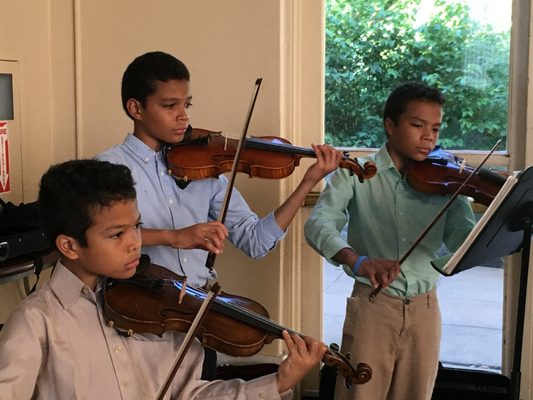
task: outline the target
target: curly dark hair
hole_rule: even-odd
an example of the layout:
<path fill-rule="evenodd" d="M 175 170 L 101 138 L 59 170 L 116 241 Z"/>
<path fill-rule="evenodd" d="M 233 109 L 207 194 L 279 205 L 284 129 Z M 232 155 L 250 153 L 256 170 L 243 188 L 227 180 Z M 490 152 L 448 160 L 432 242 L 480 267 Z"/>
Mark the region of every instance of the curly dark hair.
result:
<path fill-rule="evenodd" d="M 120 201 L 134 200 L 136 196 L 134 185 L 130 170 L 125 166 L 91 159 L 69 161 L 52 166 L 41 178 L 38 202 L 39 210 L 45 232 L 53 244 L 58 235 L 63 234 L 73 237 L 83 246 L 87 246 L 85 234 L 87 230 L 92 224 L 91 212 L 96 207 L 106 207 L 115 202 Z"/>
<path fill-rule="evenodd" d="M 405 82 L 394 88 L 387 99 L 384 109 L 383 118 L 384 122 L 386 118 L 390 118 L 395 124 L 398 124 L 400 116 L 406 111 L 408 105 L 411 101 L 420 100 L 438 104 L 443 106 L 445 102 L 445 98 L 439 89 L 429 86 L 422 82 Z"/>
<path fill-rule="evenodd" d="M 123 108 L 128 116 L 132 118 L 127 109 L 126 103 L 131 97 L 137 100 L 145 107 L 147 97 L 155 91 L 156 87 L 156 81 L 166 82 L 170 80 L 190 80 L 190 74 L 185 64 L 171 55 L 160 51 L 146 53 L 134 59 L 128 66 L 123 74 L 121 90 Z"/>

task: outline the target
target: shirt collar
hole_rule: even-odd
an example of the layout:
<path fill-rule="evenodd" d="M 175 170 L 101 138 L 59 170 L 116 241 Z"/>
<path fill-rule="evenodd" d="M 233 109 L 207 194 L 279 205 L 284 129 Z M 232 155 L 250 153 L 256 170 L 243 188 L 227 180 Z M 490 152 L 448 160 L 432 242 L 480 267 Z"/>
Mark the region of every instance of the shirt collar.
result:
<path fill-rule="evenodd" d="M 392 169 L 397 170 L 393 162 L 387 149 L 387 147 L 385 143 L 378 151 L 376 155 L 376 165 L 378 172 L 383 172 L 387 170 Z"/>
<path fill-rule="evenodd" d="M 161 153 L 161 150 L 157 153 L 137 137 L 130 133 L 126 137 L 124 141 L 124 145 L 131 150 L 135 157 L 141 158 L 144 162 L 148 162 L 153 159 L 155 154 Z"/>
<path fill-rule="evenodd" d="M 57 262 L 52 274 L 49 285 L 52 291 L 58 299 L 63 308 L 67 309 L 77 301 L 79 297 L 84 297 L 95 301 L 95 296 L 92 290 L 85 285 L 81 280 L 62 264 L 60 260 Z"/>

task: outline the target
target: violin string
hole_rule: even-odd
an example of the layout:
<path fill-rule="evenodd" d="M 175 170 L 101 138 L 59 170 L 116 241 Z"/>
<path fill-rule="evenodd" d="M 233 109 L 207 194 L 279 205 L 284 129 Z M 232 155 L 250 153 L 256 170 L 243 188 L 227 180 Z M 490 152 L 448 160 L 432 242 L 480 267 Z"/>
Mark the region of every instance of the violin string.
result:
<path fill-rule="evenodd" d="M 303 335 L 289 328 L 284 327 L 278 324 L 264 316 L 246 308 L 229 302 L 218 296 L 214 301 L 213 308 L 215 311 L 226 312 L 227 315 L 241 321 L 248 322 L 255 324 L 255 327 L 265 329 L 272 333 L 279 335 L 283 329 L 291 333 L 303 336 Z M 190 295 L 201 299 L 206 296 L 205 290 L 187 286 L 186 287 L 186 292 Z M 181 291 L 183 286 L 181 281 L 170 279 L 159 279 L 164 283 L 169 284 L 175 287 Z"/>
<path fill-rule="evenodd" d="M 250 325 L 281 337 L 282 329 L 290 333 L 303 337 L 304 335 L 291 329 L 281 326 L 268 318 L 244 307 L 239 306 L 229 302 L 219 297 L 215 297 L 212 302 L 211 309 L 220 312 L 229 317 Z M 179 292 L 181 297 L 185 293 L 196 298 L 200 299 L 205 302 L 205 298 L 209 295 L 204 290 L 188 286 L 184 281 L 166 278 L 158 278 L 157 281 L 165 285 L 166 284 L 175 287 Z M 340 364 L 347 364 L 355 375 L 355 370 L 350 362 L 346 362 L 338 353 L 327 347 L 326 352 L 330 358 Z"/>
<path fill-rule="evenodd" d="M 238 314 L 246 316 L 249 322 L 256 322 L 256 327 L 260 328 L 259 324 L 263 327 L 268 327 L 271 332 L 279 335 L 282 330 L 286 330 L 290 333 L 300 335 L 298 336 L 303 336 L 302 334 L 291 329 L 282 326 L 262 315 L 243 307 L 230 303 L 219 297 L 215 297 L 212 309 L 217 310 L 216 306 L 217 304 L 229 310 L 237 313 Z M 195 297 L 202 299 L 204 299 L 207 294 L 203 290 L 183 285 L 181 281 L 170 279 L 159 279 L 164 283 L 172 285 L 182 292 L 184 286 L 186 293 Z M 343 361 L 338 354 L 328 347 L 326 351 L 329 355 L 339 361 Z M 242 318 L 236 317 L 233 313 L 230 316 L 238 320 L 242 320 Z"/>
<path fill-rule="evenodd" d="M 315 152 L 311 149 L 296 146 L 286 143 L 281 142 L 277 143 L 271 140 L 258 137 L 256 138 L 246 138 L 245 143 L 247 148 L 262 150 L 268 150 L 275 151 L 279 153 L 297 154 L 309 156 L 316 157 Z"/>

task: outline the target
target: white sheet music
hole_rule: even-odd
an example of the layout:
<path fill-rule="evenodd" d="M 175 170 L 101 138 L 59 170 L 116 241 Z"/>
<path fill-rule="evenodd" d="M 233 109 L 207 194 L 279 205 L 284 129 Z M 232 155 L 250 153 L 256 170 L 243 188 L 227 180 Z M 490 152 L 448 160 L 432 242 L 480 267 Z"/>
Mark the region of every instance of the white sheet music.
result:
<path fill-rule="evenodd" d="M 482 216 L 472 230 L 461 246 L 453 254 L 431 261 L 434 268 L 441 271 L 446 275 L 450 275 L 458 265 L 466 251 L 468 250 L 472 243 L 490 220 L 493 214 L 497 211 L 501 204 L 506 198 L 508 194 L 518 181 L 518 173 L 514 173 L 513 175 L 510 175 Z"/>

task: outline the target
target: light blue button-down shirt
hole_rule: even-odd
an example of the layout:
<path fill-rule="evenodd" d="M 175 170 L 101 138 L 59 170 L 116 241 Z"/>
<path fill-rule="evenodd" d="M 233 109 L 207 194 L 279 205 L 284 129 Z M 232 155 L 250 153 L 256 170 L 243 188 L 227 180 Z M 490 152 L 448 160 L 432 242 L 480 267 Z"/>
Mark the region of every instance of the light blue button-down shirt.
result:
<path fill-rule="evenodd" d="M 343 248 L 351 248 L 361 255 L 377 258 L 400 260 L 420 235 L 448 201 L 449 196 L 429 195 L 415 191 L 406 181 L 395 167 L 384 145 L 371 159 L 376 162 L 378 172 L 376 176 L 361 183 L 356 176 L 351 176 L 347 170 L 339 169 L 333 173 L 305 226 L 305 235 L 309 244 L 332 263 L 336 264 L 331 258 Z M 475 223 L 474 215 L 466 197 L 459 196 L 421 242 L 401 265 L 401 273 L 393 283 L 387 288 L 388 292 L 396 296 L 409 297 L 425 293 L 433 288 L 439 275 L 431 266 L 430 262 L 444 243 L 450 251 L 455 251 L 467 236 Z M 339 233 L 348 222 L 347 239 Z M 368 278 L 356 276 L 357 280 L 369 284 Z M 346 272 L 351 275 L 351 266 L 343 266 Z"/>
<path fill-rule="evenodd" d="M 178 229 L 201 223 L 217 220 L 223 203 L 228 182 L 225 176 L 193 181 L 184 189 L 180 189 L 167 169 L 163 151 L 155 152 L 140 140 L 131 134 L 126 136 L 124 142 L 99 154 L 96 158 L 129 167 L 136 185 L 138 203 L 144 229 Z M 235 246 L 253 258 L 263 257 L 284 235 L 283 230 L 278 226 L 272 213 L 261 219 L 253 213 L 239 192 L 234 188 L 224 223 L 229 231 L 229 239 Z M 201 286 L 216 278 L 216 272 L 205 267 L 208 252 L 198 249 L 187 250 L 183 249 L 175 249 L 169 246 L 143 247 L 143 253 L 148 254 L 153 262 L 188 278 L 188 284 Z"/>

